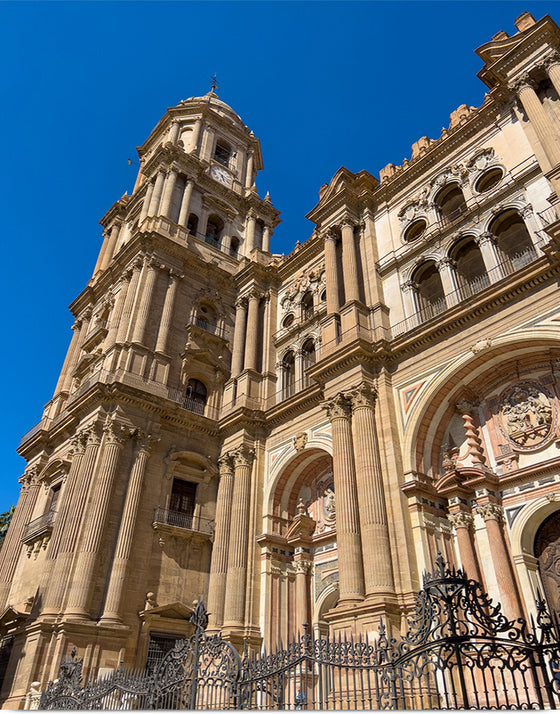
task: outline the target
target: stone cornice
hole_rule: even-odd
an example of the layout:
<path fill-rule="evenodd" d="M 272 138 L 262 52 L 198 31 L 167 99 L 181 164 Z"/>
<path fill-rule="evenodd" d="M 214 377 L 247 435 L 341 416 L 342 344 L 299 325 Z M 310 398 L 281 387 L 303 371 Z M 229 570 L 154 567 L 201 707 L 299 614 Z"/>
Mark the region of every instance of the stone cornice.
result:
<path fill-rule="evenodd" d="M 293 276 L 313 260 L 323 253 L 323 247 L 324 243 L 320 233 L 314 232 L 305 242 L 301 244 L 288 255 L 279 267 L 278 271 L 279 277 L 282 282 L 290 280 Z"/>

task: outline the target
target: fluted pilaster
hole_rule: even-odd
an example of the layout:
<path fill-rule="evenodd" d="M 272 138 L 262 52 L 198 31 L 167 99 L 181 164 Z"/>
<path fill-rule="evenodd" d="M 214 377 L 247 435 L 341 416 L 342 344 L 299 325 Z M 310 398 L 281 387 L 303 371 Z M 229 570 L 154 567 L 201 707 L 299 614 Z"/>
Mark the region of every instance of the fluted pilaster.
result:
<path fill-rule="evenodd" d="M 257 366 L 257 361 L 259 342 L 259 308 L 260 294 L 254 289 L 248 296 L 248 306 L 247 329 L 245 347 L 245 357 L 244 368 L 249 369 L 256 370 Z"/>
<path fill-rule="evenodd" d="M 138 344 L 145 344 L 147 336 L 148 320 L 151 311 L 151 307 L 158 275 L 159 267 L 152 258 L 147 264 L 146 269 L 146 279 L 141 291 L 137 313 L 132 336 L 132 341 Z"/>
<path fill-rule="evenodd" d="M 243 370 L 247 320 L 247 311 L 248 303 L 246 298 L 239 298 L 236 302 L 236 312 L 232 356 L 232 363 L 231 374 L 234 378 Z"/>
<path fill-rule="evenodd" d="M 135 300 L 141 273 L 142 264 L 142 260 L 137 260 L 133 266 L 130 276 L 130 280 L 126 294 L 123 310 L 119 321 L 116 339 L 117 343 L 121 344 L 126 341 L 127 335 L 129 331 L 133 307 Z"/>
<path fill-rule="evenodd" d="M 155 351 L 162 353 L 166 353 L 168 339 L 171 325 L 172 324 L 174 307 L 179 281 L 183 276 L 176 273 L 170 270 L 169 274 L 167 288 L 161 318 L 159 325 Z"/>
<path fill-rule="evenodd" d="M 336 243 L 337 237 L 334 231 L 329 231 L 325 236 L 324 240 L 325 260 L 326 284 L 326 290 L 327 314 L 339 313 L 339 295 L 338 274 L 336 248 Z"/>

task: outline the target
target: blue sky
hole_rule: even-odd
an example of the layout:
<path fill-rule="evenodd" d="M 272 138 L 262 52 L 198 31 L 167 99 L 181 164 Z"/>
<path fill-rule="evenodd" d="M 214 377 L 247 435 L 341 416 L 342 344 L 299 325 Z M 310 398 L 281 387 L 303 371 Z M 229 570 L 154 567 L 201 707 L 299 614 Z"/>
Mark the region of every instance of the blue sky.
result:
<path fill-rule="evenodd" d="M 265 169 L 256 181 L 262 197 L 268 189 L 283 221 L 273 237 L 272 252 L 290 252 L 297 240 L 304 241 L 313 228 L 304 216 L 318 201 L 318 191 L 342 164 L 352 171 L 367 170 L 376 175 L 389 161 L 398 164 L 410 156 L 410 145 L 423 134 L 437 139 L 451 112 L 462 103 L 479 106 L 486 90 L 476 75 L 482 64 L 473 51 L 501 29 L 513 35 L 515 18 L 527 9 L 538 19 L 548 13 L 560 23 L 559 2 L 399 2 L 292 2 L 255 0 L 247 2 L 111 2 L 99 2 L 0 2 L 0 57 L 1 135 L 4 139 L 0 185 L 3 207 L 4 278 L 2 282 L 5 343 L 1 353 L 5 400 L 0 435 L 3 466 L 0 482 L 0 512 L 17 501 L 18 479 L 25 464 L 15 451 L 22 435 L 40 420 L 43 406 L 51 397 L 70 338 L 72 319 L 67 307 L 90 279 L 101 241 L 100 217 L 125 191 L 132 192 L 136 168 L 127 163 L 169 105 L 208 91 L 212 74 L 218 74 L 218 96 L 232 106 L 261 140 Z"/>

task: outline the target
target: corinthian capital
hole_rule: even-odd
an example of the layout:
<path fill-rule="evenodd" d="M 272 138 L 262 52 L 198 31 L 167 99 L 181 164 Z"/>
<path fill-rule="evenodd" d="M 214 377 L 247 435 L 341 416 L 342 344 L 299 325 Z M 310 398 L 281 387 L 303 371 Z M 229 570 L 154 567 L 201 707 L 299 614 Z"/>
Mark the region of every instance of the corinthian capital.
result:
<path fill-rule="evenodd" d="M 219 475 L 220 477 L 233 474 L 234 463 L 233 462 L 233 457 L 231 453 L 225 453 L 218 459 Z"/>
<path fill-rule="evenodd" d="M 518 96 L 525 88 L 534 89 L 535 81 L 528 75 L 530 74 L 526 73 L 507 84 L 508 88 Z"/>
<path fill-rule="evenodd" d="M 550 55 L 543 60 L 543 64 L 544 68 L 548 71 L 551 67 L 556 65 L 560 65 L 560 53 L 555 51 Z"/>
<path fill-rule="evenodd" d="M 231 452 L 235 466 L 237 467 L 240 466 L 251 467 L 255 454 L 254 450 L 244 445 L 235 450 Z"/>
<path fill-rule="evenodd" d="M 336 395 L 330 400 L 323 402 L 322 407 L 327 410 L 328 417 L 331 421 L 338 418 L 351 419 L 352 409 L 350 401 L 342 392 Z"/>
<path fill-rule="evenodd" d="M 362 382 L 355 388 L 349 391 L 347 395 L 351 403 L 352 410 L 354 411 L 359 408 L 364 407 L 368 407 L 374 410 L 377 396 L 377 392 L 375 387 L 365 382 Z"/>
<path fill-rule="evenodd" d="M 504 519 L 504 511 L 502 507 L 496 504 L 489 503 L 477 506 L 477 511 L 482 517 L 485 521 L 490 520 L 495 520 L 500 524 Z"/>
<path fill-rule="evenodd" d="M 122 446 L 129 437 L 130 435 L 130 430 L 123 425 L 112 418 L 108 417 L 104 425 L 103 430 L 105 435 L 105 439 L 107 444 Z"/>
<path fill-rule="evenodd" d="M 470 530 L 474 530 L 474 518 L 472 514 L 462 511 L 456 512 L 458 513 L 448 515 L 448 519 L 455 529 L 463 527 Z"/>
<path fill-rule="evenodd" d="M 160 441 L 159 437 L 155 437 L 142 430 L 138 430 L 136 434 L 138 445 L 138 452 L 148 455 L 152 450 L 155 445 Z"/>

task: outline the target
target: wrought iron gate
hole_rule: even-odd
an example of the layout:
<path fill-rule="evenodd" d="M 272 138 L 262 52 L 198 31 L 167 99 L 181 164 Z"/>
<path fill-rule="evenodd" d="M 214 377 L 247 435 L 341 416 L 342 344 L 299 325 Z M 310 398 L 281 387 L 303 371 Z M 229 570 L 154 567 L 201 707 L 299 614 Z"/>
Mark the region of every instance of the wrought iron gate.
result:
<path fill-rule="evenodd" d="M 326 709 L 478 709 L 497 708 L 520 709 L 556 709 L 560 703 L 560 686 L 553 672 L 560 662 L 560 622 L 549 614 L 543 601 L 537 602 L 537 622 L 509 621 L 498 606 L 494 606 L 478 582 L 468 579 L 461 570 L 448 569 L 440 556 L 432 573 L 424 576 L 424 589 L 417 595 L 415 611 L 404 638 L 388 638 L 382 622 L 376 639 L 316 638 L 307 632 L 283 649 L 240 656 L 232 645 L 219 637 L 204 634 L 208 619 L 203 604 L 199 602 L 191 619 L 196 631 L 191 638 L 178 642 L 154 672 L 119 671 L 81 687 L 81 662 L 74 654 L 62 663 L 59 680 L 41 694 L 41 709 Z"/>

